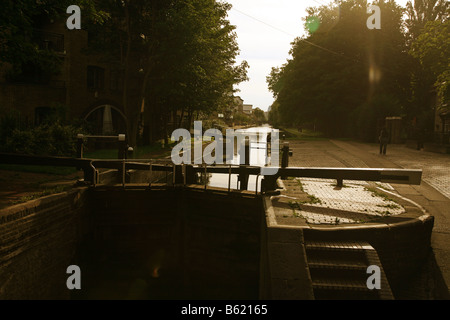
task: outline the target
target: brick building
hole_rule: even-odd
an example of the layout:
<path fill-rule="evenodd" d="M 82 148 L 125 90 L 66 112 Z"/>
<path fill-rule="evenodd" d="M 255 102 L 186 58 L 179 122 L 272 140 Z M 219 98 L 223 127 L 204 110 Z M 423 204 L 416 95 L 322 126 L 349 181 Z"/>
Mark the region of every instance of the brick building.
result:
<path fill-rule="evenodd" d="M 96 133 L 101 134 L 126 133 L 126 127 L 125 116 L 121 105 L 122 97 L 122 86 L 121 73 L 118 66 L 107 62 L 99 55 L 87 54 L 89 36 L 86 30 L 68 30 L 64 22 L 50 22 L 34 30 L 34 41 L 38 44 L 39 48 L 53 50 L 61 60 L 61 68 L 59 74 L 48 76 L 33 73 L 33 65 L 27 66 L 22 74 L 18 77 L 12 78 L 8 76 L 12 66 L 6 63 L 2 64 L 0 71 L 0 113 L 6 113 L 11 110 L 18 110 L 22 121 L 29 125 L 38 125 L 59 108 L 64 109 L 66 120 L 83 119 L 89 122 Z"/>

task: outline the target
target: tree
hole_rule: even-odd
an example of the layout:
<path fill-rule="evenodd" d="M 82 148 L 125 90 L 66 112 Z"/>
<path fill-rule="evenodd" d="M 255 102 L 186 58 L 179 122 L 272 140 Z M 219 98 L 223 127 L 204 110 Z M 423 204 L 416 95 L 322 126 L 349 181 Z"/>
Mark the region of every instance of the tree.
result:
<path fill-rule="evenodd" d="M 0 63 L 9 63 L 11 66 L 9 73 L 10 80 L 23 80 L 23 73 L 33 71 L 27 80 L 30 81 L 38 80 L 47 78 L 51 75 L 59 72 L 61 64 L 60 58 L 52 51 L 45 48 L 40 48 L 38 44 L 38 40 L 35 34 L 35 29 L 51 20 L 59 20 L 66 17 L 66 10 L 69 5 L 79 5 L 83 11 L 83 17 L 87 20 L 99 22 L 106 18 L 105 12 L 97 10 L 92 2 L 87 0 L 43 0 L 39 1 L 31 0 L 3 0 L 0 12 Z"/>
<path fill-rule="evenodd" d="M 267 121 L 266 118 L 264 111 L 259 108 L 255 108 L 254 110 L 253 108 L 253 113 L 252 113 L 255 120 L 258 125 L 260 125 L 266 122 Z"/>
<path fill-rule="evenodd" d="M 409 118 L 414 121 L 421 130 L 434 131 L 434 103 L 431 102 L 435 99 L 434 87 L 436 88 L 437 75 L 436 70 L 432 70 L 427 62 L 420 60 L 420 50 L 417 49 L 417 43 L 425 44 L 427 38 L 425 28 L 426 25 L 434 21 L 438 24 L 447 20 L 450 12 L 450 2 L 442 0 L 414 0 L 414 2 L 408 2 L 406 8 L 407 17 L 405 23 L 407 30 L 407 44 L 410 55 L 412 58 L 407 71 L 410 76 L 410 87 L 408 108 L 407 113 Z M 421 37 L 420 42 L 416 41 Z"/>
<path fill-rule="evenodd" d="M 188 120 L 185 126 L 190 127 L 194 113 L 208 114 L 218 110 L 231 103 L 234 84 L 247 80 L 246 71 L 248 65 L 245 61 L 240 65 L 235 65 L 238 48 L 234 28 L 226 18 L 227 11 L 232 7 L 225 3 L 206 0 L 191 0 L 189 1 L 179 1 L 170 9 L 165 21 L 161 25 L 166 36 L 161 40 L 161 53 L 158 57 L 157 62 L 158 67 L 156 71 L 157 76 L 150 81 L 148 92 L 148 100 L 153 102 L 153 109 L 174 113 L 178 111 L 182 114 L 177 125 L 181 127 L 183 118 L 186 113 Z"/>
<path fill-rule="evenodd" d="M 277 99 L 279 119 L 287 125 L 317 123 L 318 129 L 332 136 L 344 136 L 350 134 L 357 134 L 357 120 L 363 107 L 372 101 L 379 96 L 391 97 L 401 103 L 408 98 L 404 88 L 409 84 L 409 78 L 404 74 L 406 53 L 401 25 L 402 9 L 393 2 L 375 2 L 381 9 L 382 30 L 369 30 L 366 26 L 368 1 L 361 0 L 341 1 L 318 8 L 314 7 L 307 10 L 308 16 L 304 19 L 308 36 L 295 39 L 290 52 L 293 58 L 280 68 L 273 69 L 268 79 L 269 88 Z M 369 113 L 382 118 L 386 115 L 375 112 Z M 369 120 L 376 123 L 379 119 L 373 118 Z"/>
<path fill-rule="evenodd" d="M 448 19 L 444 22 L 438 20 L 427 22 L 422 32 L 412 44 L 410 54 L 419 60 L 422 66 L 431 72 L 435 80 L 434 85 L 438 94 L 441 99 L 448 99 L 450 79 L 450 55 L 448 54 L 450 51 L 450 39 L 448 35 L 450 34 L 450 19 Z"/>
<path fill-rule="evenodd" d="M 448 18 L 449 14 L 450 7 L 450 3 L 446 0 L 414 0 L 413 2 L 408 1 L 406 5 L 406 9 L 407 19 L 405 20 L 405 24 L 408 30 L 408 37 L 410 40 L 410 42 L 414 41 L 421 33 L 427 22 L 436 20 L 441 22 Z"/>
<path fill-rule="evenodd" d="M 110 13 L 111 18 L 102 25 L 90 25 L 92 33 L 99 35 L 96 47 L 110 53 L 111 59 L 117 61 L 122 67 L 124 80 L 123 105 L 127 121 L 127 128 L 130 144 L 135 145 L 142 105 L 145 109 L 144 121 L 149 125 L 156 123 L 162 124 L 163 135 L 166 140 L 168 135 L 167 123 L 169 115 L 181 110 L 181 120 L 186 111 L 191 122 L 193 113 L 197 111 L 211 111 L 230 98 L 228 93 L 233 91 L 233 85 L 246 79 L 246 62 L 238 66 L 234 65 L 238 50 L 233 27 L 226 18 L 227 12 L 230 8 L 229 4 L 208 0 L 155 0 L 151 1 L 139 0 L 130 1 L 98 0 L 98 5 Z M 158 115 L 156 121 L 151 122 L 151 117 Z"/>

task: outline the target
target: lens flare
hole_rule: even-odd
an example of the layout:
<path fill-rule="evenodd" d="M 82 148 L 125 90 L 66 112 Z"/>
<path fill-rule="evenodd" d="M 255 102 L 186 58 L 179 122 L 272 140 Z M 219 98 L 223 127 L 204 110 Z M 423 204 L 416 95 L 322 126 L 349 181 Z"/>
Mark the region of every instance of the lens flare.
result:
<path fill-rule="evenodd" d="M 314 16 L 311 16 L 313 17 L 309 17 L 306 21 L 306 23 L 305 25 L 307 29 L 311 34 L 315 32 L 319 29 L 320 25 L 320 20 L 318 17 Z"/>
<path fill-rule="evenodd" d="M 381 72 L 379 68 L 374 65 L 371 65 L 369 68 L 369 79 L 370 83 L 374 84 L 379 82 L 381 78 Z"/>

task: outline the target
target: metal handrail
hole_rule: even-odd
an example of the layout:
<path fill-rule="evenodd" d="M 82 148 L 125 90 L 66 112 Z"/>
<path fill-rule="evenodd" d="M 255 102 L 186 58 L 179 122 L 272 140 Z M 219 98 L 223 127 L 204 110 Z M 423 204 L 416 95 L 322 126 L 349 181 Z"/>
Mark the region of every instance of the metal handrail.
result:
<path fill-rule="evenodd" d="M 50 166 L 73 167 L 84 170 L 85 174 L 85 181 L 90 182 L 94 186 L 98 184 L 97 177 L 98 168 L 105 168 L 122 170 L 122 185 L 125 186 L 126 182 L 125 176 L 126 170 L 134 169 L 137 170 L 148 170 L 150 165 L 151 174 L 155 171 L 166 171 L 166 183 L 168 183 L 168 170 L 176 171 L 176 164 L 169 165 L 168 160 L 156 160 L 167 163 L 155 164 L 155 160 L 133 159 L 116 159 L 112 160 L 90 159 L 85 159 L 61 157 L 49 157 L 8 154 L 0 153 L 0 163 L 31 165 L 45 165 Z M 344 180 L 376 181 L 388 183 L 407 184 L 420 185 L 422 177 L 422 170 L 418 169 L 371 168 L 324 168 L 302 167 L 289 167 L 285 168 L 278 168 L 277 175 L 271 177 L 275 179 L 281 176 L 311 178 L 333 179 L 342 184 Z M 205 174 L 205 191 L 207 188 L 207 173 L 224 173 L 229 175 L 228 190 L 231 191 L 231 174 L 241 174 L 243 166 L 223 165 L 207 166 L 206 164 L 197 166 L 195 165 L 183 164 L 185 185 L 187 168 L 189 166 L 189 172 L 193 173 L 200 172 Z M 261 175 L 261 167 L 253 166 L 245 166 L 245 174 L 251 175 Z"/>
<path fill-rule="evenodd" d="M 260 174 L 259 173 L 256 177 L 256 181 L 255 194 L 258 195 L 258 182 Z"/>
<path fill-rule="evenodd" d="M 204 184 L 205 184 L 204 188 L 205 192 L 207 189 L 207 166 L 205 162 L 204 167 L 205 168 L 204 175 Z"/>
<path fill-rule="evenodd" d="M 231 188 L 231 166 L 232 168 L 231 164 L 229 167 L 229 171 L 228 175 L 229 173 L 228 180 L 228 192 L 230 192 Z"/>

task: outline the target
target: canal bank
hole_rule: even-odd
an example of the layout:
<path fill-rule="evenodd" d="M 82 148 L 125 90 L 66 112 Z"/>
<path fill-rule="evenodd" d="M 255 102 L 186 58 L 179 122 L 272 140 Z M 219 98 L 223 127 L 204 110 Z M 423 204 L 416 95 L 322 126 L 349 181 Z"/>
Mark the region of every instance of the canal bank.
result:
<path fill-rule="evenodd" d="M 448 283 L 450 283 L 449 261 L 449 216 L 450 201 L 447 196 L 449 176 L 448 165 L 448 156 L 412 150 L 400 145 L 389 145 L 388 155 L 378 155 L 378 145 L 361 143 L 352 141 L 326 140 L 308 141 L 297 140 L 289 142 L 293 155 L 290 159 L 290 166 L 301 167 L 401 168 L 424 170 L 421 185 L 414 185 L 344 181 L 344 188 L 336 189 L 336 181 L 302 179 L 296 180 L 284 180 L 282 189 L 285 195 L 295 197 L 300 188 L 311 194 L 321 203 L 299 205 L 306 208 L 297 212 L 295 223 L 301 222 L 307 229 L 365 228 L 377 218 L 378 213 L 390 213 L 390 220 L 401 220 L 404 214 L 398 211 L 394 206 L 406 207 L 407 211 L 411 209 L 433 220 L 431 235 L 431 242 L 426 259 L 404 267 L 418 271 L 409 277 L 404 277 L 402 289 L 397 290 L 396 299 L 449 299 Z M 406 240 L 415 243 L 417 237 L 425 237 L 427 244 L 430 231 L 410 235 Z M 285 202 L 285 213 L 292 217 L 294 210 L 288 203 L 296 201 L 288 198 Z M 365 197 L 369 200 L 376 199 L 370 207 L 361 195 L 369 191 L 376 197 Z M 308 197 L 296 200 L 298 202 L 315 200 Z M 400 261 L 408 250 L 395 257 Z M 328 206 L 332 209 L 325 215 L 323 209 Z M 367 208 L 372 208 L 372 215 L 368 215 Z M 359 222 L 353 228 L 350 222 Z M 316 210 L 307 210 L 316 205 Z M 393 199 L 394 203 L 385 200 Z M 356 194 L 353 190 L 360 190 Z"/>
<path fill-rule="evenodd" d="M 364 224 L 328 225 L 306 225 L 295 213 L 297 207 L 284 200 L 283 194 L 263 196 L 250 191 L 237 191 L 229 192 L 225 189 L 192 185 L 180 187 L 157 184 L 130 184 L 125 189 L 120 185 L 78 189 L 11 207 L 0 212 L 2 233 L 0 259 L 1 299 L 220 299 L 237 300 L 274 299 L 380 299 L 401 298 L 405 277 L 411 279 L 426 259 L 433 222 L 432 218 L 412 209 L 395 217 L 385 217 L 381 221 Z M 382 292 L 368 290 L 366 286 L 368 276 L 366 262 L 381 267 L 383 289 L 391 288 Z M 82 272 L 82 289 L 77 291 L 68 290 L 66 268 L 71 265 L 78 265 Z M 322 279 L 331 275 L 331 282 Z M 359 285 L 354 281 L 355 272 Z"/>
<path fill-rule="evenodd" d="M 212 188 L 205 192 L 204 188 L 194 185 L 183 188 L 154 184 L 149 189 L 147 184 L 129 185 L 126 189 L 119 186 L 98 186 L 94 188 L 80 188 L 0 210 L 1 249 L 0 254 L 0 299 L 10 300 L 35 299 L 169 299 L 223 299 L 254 300 L 259 298 L 259 280 L 262 216 L 262 202 L 253 192 L 243 192 L 229 193 L 223 190 Z M 66 284 L 69 275 L 66 271 L 70 265 L 77 265 L 81 271 L 81 290 L 69 290 Z"/>
<path fill-rule="evenodd" d="M 166 184 L 148 183 L 150 171 L 131 171 L 126 184 L 117 184 L 114 177 L 90 187 L 84 187 L 36 200 L 0 211 L 0 226 L 2 237 L 0 241 L 0 296 L 4 299 L 236 299 L 244 300 L 265 299 L 438 299 L 444 297 L 442 283 L 433 270 L 430 241 L 434 220 L 423 207 L 388 184 L 367 183 L 362 181 L 346 181 L 339 187 L 336 182 L 307 178 L 278 180 L 279 191 L 265 194 L 254 191 L 238 191 L 206 185 L 172 184 L 175 180 L 168 178 Z M 82 291 L 70 291 L 66 287 L 68 265 L 79 265 L 82 271 L 83 287 Z M 372 265 L 379 268 L 381 291 L 367 288 L 368 270 Z M 294 149 L 292 160 L 303 154 Z"/>

